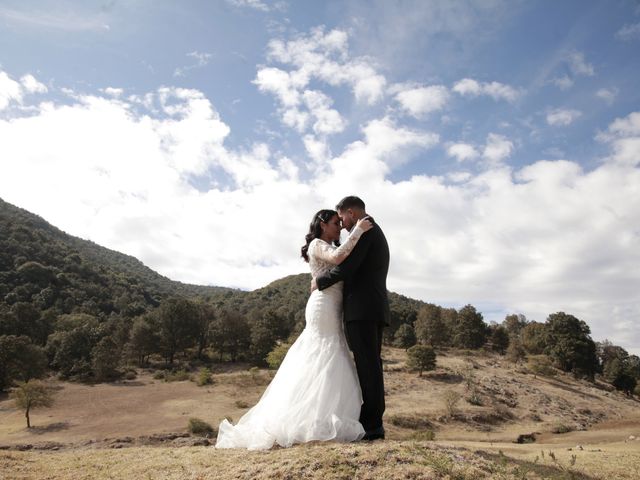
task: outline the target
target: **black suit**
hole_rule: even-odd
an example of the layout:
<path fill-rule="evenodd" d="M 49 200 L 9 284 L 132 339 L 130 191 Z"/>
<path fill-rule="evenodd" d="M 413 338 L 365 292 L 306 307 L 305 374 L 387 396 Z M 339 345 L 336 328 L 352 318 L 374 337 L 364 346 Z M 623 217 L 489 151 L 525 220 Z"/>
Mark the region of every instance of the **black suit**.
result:
<path fill-rule="evenodd" d="M 339 265 L 334 267 L 327 275 L 316 277 L 318 288 L 322 290 L 344 279 L 343 303 L 346 338 L 354 357 L 363 397 L 360 420 L 365 430 L 370 431 L 382 427 L 382 417 L 385 409 L 383 377 L 381 356 L 382 334 L 383 327 L 389 324 L 390 314 L 386 282 L 389 265 L 389 248 L 384 234 L 378 225 L 374 224 L 373 228 L 363 234 L 349 256 Z"/>

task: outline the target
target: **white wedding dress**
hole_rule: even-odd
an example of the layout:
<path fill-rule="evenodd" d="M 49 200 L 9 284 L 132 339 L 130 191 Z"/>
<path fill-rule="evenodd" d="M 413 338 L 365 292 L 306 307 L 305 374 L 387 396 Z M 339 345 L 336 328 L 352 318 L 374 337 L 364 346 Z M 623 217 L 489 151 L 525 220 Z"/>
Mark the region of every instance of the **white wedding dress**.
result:
<path fill-rule="evenodd" d="M 306 326 L 289 350 L 275 376 L 256 405 L 252 408 L 234 425 L 226 420 L 221 422 L 215 448 L 229 448 L 270 449 L 275 443 L 285 448 L 297 443 L 332 440 L 346 442 L 360 440 L 365 432 L 358 420 L 362 401 L 361 392 L 354 363 L 344 335 L 342 317 L 342 295 L 343 283 L 339 282 L 322 291 L 316 290 L 310 295 L 305 312 Z M 351 251 L 362 233 L 361 228 L 354 228 L 345 243 L 337 248 L 320 239 L 315 239 L 310 243 L 308 251 L 311 272 L 315 276 L 332 268 L 337 262 L 337 257 Z"/>

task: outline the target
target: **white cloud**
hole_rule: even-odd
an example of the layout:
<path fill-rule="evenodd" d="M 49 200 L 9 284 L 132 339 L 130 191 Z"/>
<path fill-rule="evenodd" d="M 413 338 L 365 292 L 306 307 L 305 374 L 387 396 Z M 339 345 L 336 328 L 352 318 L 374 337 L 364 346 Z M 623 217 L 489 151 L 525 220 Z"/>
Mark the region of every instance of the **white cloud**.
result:
<path fill-rule="evenodd" d="M 69 105 L 42 103 L 36 113 L 26 117 L 0 120 L 0 170 L 0 190 L 4 199 L 35 212 L 66 231 L 136 257 L 167 276 L 189 282 L 250 287 L 262 286 L 277 276 L 305 269 L 293 253 L 299 248 L 300 238 L 282 239 L 282 229 L 273 227 L 274 218 L 280 218 L 285 211 L 305 216 L 317 206 L 318 200 L 306 185 L 297 180 L 297 167 L 288 158 L 274 158 L 266 144 L 255 144 L 247 149 L 229 150 L 223 145 L 229 130 L 208 100 L 198 91 L 167 87 L 142 97 L 160 108 L 139 113 L 140 104 L 111 98 L 78 94 Z M 195 176 L 203 182 L 199 190 L 193 187 L 190 180 Z M 222 183 L 226 174 L 230 180 Z"/>
<path fill-rule="evenodd" d="M 636 23 L 627 25 L 626 24 L 622 27 L 616 32 L 616 38 L 627 41 L 640 38 L 640 22 Z"/>
<path fill-rule="evenodd" d="M 431 85 L 433 86 L 409 88 L 403 89 L 398 92 L 395 97 L 403 109 L 416 118 L 420 118 L 426 114 L 443 109 L 449 99 L 449 93 L 447 87 L 440 85 Z"/>
<path fill-rule="evenodd" d="M 617 119 L 609 125 L 608 130 L 612 135 L 622 137 L 640 136 L 640 112 L 632 112 L 626 117 Z"/>
<path fill-rule="evenodd" d="M 467 160 L 471 160 L 476 158 L 480 155 L 473 145 L 464 143 L 456 143 L 448 145 L 447 150 L 447 154 L 451 157 L 455 157 L 458 162 L 462 162 Z"/>
<path fill-rule="evenodd" d="M 546 120 L 549 125 L 554 126 L 567 126 L 571 124 L 578 118 L 583 114 L 580 111 L 571 109 L 555 109 L 546 114 Z"/>
<path fill-rule="evenodd" d="M 567 75 L 563 75 L 562 77 L 558 77 L 552 80 L 552 82 L 562 90 L 566 90 L 570 88 L 574 85 L 574 80 L 572 79 Z"/>
<path fill-rule="evenodd" d="M 402 181 L 391 181 L 389 175 L 397 167 L 415 158 L 425 161 L 425 152 L 439 141 L 436 134 L 406 128 L 388 116 L 365 123 L 360 137 L 334 156 L 319 139 L 304 137 L 319 153 L 316 159 L 323 167 L 300 180 L 298 166 L 291 158 L 279 157 L 261 142 L 242 149 L 229 149 L 224 143 L 230 131 L 208 99 L 196 90 L 167 87 L 136 98 L 74 94 L 68 104 L 43 103 L 29 117 L 0 119 L 0 190 L 4 199 L 38 214 L 68 232 L 133 255 L 166 276 L 188 282 L 256 288 L 285 275 L 307 270 L 297 256 L 309 217 L 320 208 L 333 206 L 344 194 L 358 193 L 386 232 L 392 254 L 389 289 L 429 301 L 458 307 L 468 303 L 502 312 L 517 311 L 542 322 L 550 312 L 565 310 L 588 322 L 596 339 L 607 338 L 630 349 L 640 347 L 640 332 L 630 320 L 640 315 L 635 287 L 640 280 L 640 210 L 636 209 L 640 201 L 640 111 L 614 121 L 600 137 L 612 150 L 599 166 L 586 172 L 572 160 L 540 161 L 513 171 L 501 162 L 515 151 L 511 139 L 491 133 L 481 154 L 488 165 L 481 173 L 453 172 L 445 177 L 418 175 Z M 198 189 L 190 181 L 195 175 L 200 181 Z M 141 112 L 144 103 L 154 108 Z"/>
<path fill-rule="evenodd" d="M 313 78 L 334 86 L 346 85 L 350 86 L 357 101 L 371 105 L 376 103 L 383 97 L 386 84 L 384 76 L 378 73 L 371 59 L 364 57 L 350 58 L 348 51 L 348 36 L 346 32 L 336 29 L 325 33 L 324 28 L 314 28 L 309 35 L 303 35 L 291 41 L 275 40 L 270 41 L 268 47 L 268 56 L 269 60 L 294 67 L 290 74 L 291 78 L 296 80 L 290 83 L 298 89 L 304 88 Z M 261 73 L 266 67 L 259 69 L 256 81 L 257 85 L 261 84 Z"/>
<path fill-rule="evenodd" d="M 454 91 L 462 95 L 466 95 L 477 96 L 482 93 L 482 88 L 479 82 L 473 79 L 466 78 L 457 82 L 452 89 Z"/>
<path fill-rule="evenodd" d="M 640 164 L 640 112 L 633 112 L 626 117 L 617 119 L 610 124 L 606 132 L 601 133 L 597 136 L 598 140 L 609 143 L 613 154 L 607 159 L 610 163 L 623 166 L 636 167 Z"/>
<path fill-rule="evenodd" d="M 453 172 L 448 174 L 447 177 L 449 180 L 455 183 L 460 183 L 465 182 L 471 179 L 473 175 L 469 172 L 463 171 L 456 171 L 458 172 Z"/>
<path fill-rule="evenodd" d="M 261 91 L 275 94 L 284 107 L 292 107 L 297 106 L 300 102 L 300 94 L 299 89 L 303 88 L 308 83 L 308 79 L 302 79 L 301 76 L 294 76 L 283 70 L 276 68 L 261 68 L 258 72 L 254 82 Z"/>
<path fill-rule="evenodd" d="M 108 87 L 102 90 L 106 95 L 117 98 L 123 95 L 124 91 L 122 88 L 118 88 Z"/>
<path fill-rule="evenodd" d="M 495 100 L 505 100 L 509 102 L 514 102 L 521 95 L 521 91 L 508 85 L 493 81 L 489 83 L 483 82 L 481 83 L 473 79 L 465 78 L 455 83 L 452 90 L 461 95 L 474 97 L 482 95 L 490 96 Z"/>
<path fill-rule="evenodd" d="M 23 95 L 20 83 L 12 79 L 4 72 L 0 72 L 0 111 L 8 107 L 11 102 L 16 102 L 21 103 Z"/>
<path fill-rule="evenodd" d="M 304 136 L 303 141 L 306 150 L 309 156 L 316 164 L 316 166 L 320 166 L 320 169 L 330 158 L 330 151 L 327 143 L 315 137 L 314 135 L 309 134 Z"/>
<path fill-rule="evenodd" d="M 370 61 L 364 57 L 350 58 L 348 50 L 348 34 L 338 29 L 327 32 L 322 28 L 316 28 L 308 35 L 302 35 L 293 40 L 287 41 L 276 39 L 268 43 L 268 59 L 272 62 L 282 64 L 278 67 L 270 66 L 260 66 L 253 82 L 260 91 L 273 94 L 278 102 L 281 122 L 303 134 L 311 127 L 315 134 L 332 135 L 341 132 L 346 128 L 347 122 L 337 110 L 331 107 L 333 101 L 324 91 L 308 88 L 312 80 L 333 87 L 344 85 L 350 86 L 356 101 L 370 105 L 376 103 L 384 94 L 386 81 L 382 75 L 377 74 Z"/>
<path fill-rule="evenodd" d="M 491 133 L 487 136 L 487 140 L 482 155 L 484 160 L 488 162 L 489 165 L 496 166 L 500 165 L 502 161 L 509 157 L 514 150 L 514 146 L 512 142 L 502 135 Z"/>
<path fill-rule="evenodd" d="M 596 96 L 601 99 L 605 101 L 609 105 L 613 104 L 619 92 L 618 88 L 611 88 L 609 89 L 605 88 L 601 88 L 596 92 Z"/>
<path fill-rule="evenodd" d="M 346 123 L 337 110 L 330 108 L 333 102 L 328 96 L 319 91 L 309 90 L 305 90 L 303 94 L 304 102 L 311 114 L 316 120 L 313 125 L 314 133 L 328 135 L 338 133 L 344 130 Z"/>
<path fill-rule="evenodd" d="M 568 54 L 567 59 L 571 71 L 574 75 L 585 76 L 593 76 L 595 72 L 593 65 L 587 62 L 584 57 L 583 53 L 575 51 Z"/>
<path fill-rule="evenodd" d="M 47 93 L 48 91 L 47 87 L 43 84 L 38 81 L 33 75 L 28 74 L 21 77 L 20 81 L 24 89 L 29 93 Z"/>

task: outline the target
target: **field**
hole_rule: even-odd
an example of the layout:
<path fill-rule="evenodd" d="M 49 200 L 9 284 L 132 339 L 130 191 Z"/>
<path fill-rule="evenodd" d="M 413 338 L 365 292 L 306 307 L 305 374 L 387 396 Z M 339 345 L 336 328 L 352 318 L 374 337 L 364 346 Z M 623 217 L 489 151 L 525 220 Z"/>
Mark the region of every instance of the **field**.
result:
<path fill-rule="evenodd" d="M 17 411 L 6 396 L 0 398 L 0 479 L 162 478 L 181 479 L 245 478 L 577 478 L 640 479 L 640 402 L 608 389 L 604 384 L 583 382 L 561 374 L 551 378 L 536 376 L 496 355 L 450 352 L 438 357 L 438 369 L 419 375 L 405 371 L 405 351 L 385 348 L 386 414 L 387 441 L 354 444 L 318 443 L 265 452 L 217 451 L 204 439 L 187 435 L 187 419 L 197 416 L 215 426 L 226 416 L 237 419 L 258 399 L 273 373 L 268 371 L 250 372 L 242 365 L 218 367 L 212 385 L 199 387 L 193 380 L 167 382 L 153 378 L 152 372 L 140 370 L 136 379 L 108 384 L 87 385 L 51 380 L 56 389 L 56 405 L 31 412 L 32 429 L 27 429 L 23 412 Z M 451 409 L 443 401 L 448 391 L 457 392 L 461 398 Z M 515 443 L 522 434 L 524 443 Z"/>

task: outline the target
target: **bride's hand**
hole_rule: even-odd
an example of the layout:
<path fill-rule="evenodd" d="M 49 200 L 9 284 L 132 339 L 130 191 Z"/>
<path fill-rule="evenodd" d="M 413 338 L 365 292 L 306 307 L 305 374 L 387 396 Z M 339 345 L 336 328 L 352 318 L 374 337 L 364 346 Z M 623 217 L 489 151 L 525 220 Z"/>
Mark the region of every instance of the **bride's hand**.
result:
<path fill-rule="evenodd" d="M 372 228 L 373 228 L 373 224 L 369 218 L 370 217 L 366 217 L 359 219 L 356 224 L 356 227 L 360 227 L 364 233 Z"/>

